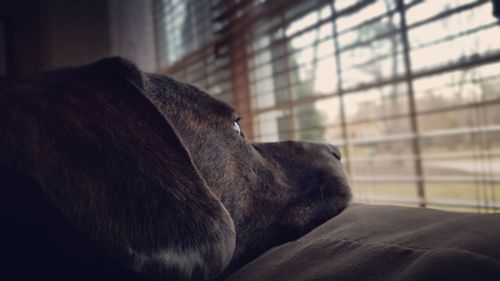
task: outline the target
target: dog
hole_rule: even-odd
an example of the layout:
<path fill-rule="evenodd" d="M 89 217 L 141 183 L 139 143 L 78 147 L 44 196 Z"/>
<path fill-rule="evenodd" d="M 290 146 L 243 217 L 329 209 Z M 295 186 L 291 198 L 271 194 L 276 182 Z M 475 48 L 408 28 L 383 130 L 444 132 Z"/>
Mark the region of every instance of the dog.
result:
<path fill-rule="evenodd" d="M 86 66 L 56 70 L 3 86 L 0 97 L 0 176 L 2 184 L 1 208 L 3 229 L 0 239 L 7 263 L 3 263 L 4 273 L 14 276 L 11 280 L 45 279 L 54 280 L 220 280 L 272 247 L 297 238 L 341 212 L 349 203 L 351 195 L 342 164 L 339 150 L 334 145 L 306 142 L 253 143 L 246 138 L 238 123 L 239 117 L 231 107 L 196 88 L 162 75 L 141 72 L 134 64 L 119 57 L 104 59 Z"/>

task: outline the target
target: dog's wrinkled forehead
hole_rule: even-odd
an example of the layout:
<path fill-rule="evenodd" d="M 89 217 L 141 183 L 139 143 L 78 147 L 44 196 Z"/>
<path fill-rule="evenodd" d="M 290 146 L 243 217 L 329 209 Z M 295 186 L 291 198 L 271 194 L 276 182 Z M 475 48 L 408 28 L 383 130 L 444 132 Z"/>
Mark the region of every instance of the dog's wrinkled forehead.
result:
<path fill-rule="evenodd" d="M 144 73 L 144 84 L 146 95 L 162 107 L 160 111 L 177 114 L 180 118 L 185 114 L 190 114 L 189 118 L 200 118 L 206 122 L 216 122 L 222 120 L 227 120 L 234 119 L 236 114 L 234 109 L 225 103 L 218 100 L 212 97 L 206 93 L 195 87 L 175 80 L 169 77 L 150 73 Z"/>

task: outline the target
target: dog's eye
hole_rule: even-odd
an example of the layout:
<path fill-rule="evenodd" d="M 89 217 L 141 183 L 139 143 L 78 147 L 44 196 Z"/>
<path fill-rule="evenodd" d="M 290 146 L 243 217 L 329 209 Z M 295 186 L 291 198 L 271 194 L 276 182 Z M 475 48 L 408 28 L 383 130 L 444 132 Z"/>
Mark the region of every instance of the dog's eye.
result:
<path fill-rule="evenodd" d="M 240 120 L 237 120 L 233 122 L 233 129 L 239 134 L 237 135 L 241 135 L 241 130 L 240 126 L 238 122 Z"/>
<path fill-rule="evenodd" d="M 238 117 L 234 119 L 233 124 L 233 128 L 240 136 L 243 135 L 242 132 L 241 128 L 239 124 L 239 123 L 241 119 L 242 118 Z"/>

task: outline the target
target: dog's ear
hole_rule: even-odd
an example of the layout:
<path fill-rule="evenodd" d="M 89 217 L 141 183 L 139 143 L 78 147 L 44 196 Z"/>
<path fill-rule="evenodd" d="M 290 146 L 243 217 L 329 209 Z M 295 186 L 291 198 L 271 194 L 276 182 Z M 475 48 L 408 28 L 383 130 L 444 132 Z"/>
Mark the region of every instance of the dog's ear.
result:
<path fill-rule="evenodd" d="M 111 58 L 80 68 L 56 71 L 11 89 L 0 98 L 0 156 L 0 163 L 28 175 L 36 180 L 46 195 L 78 229 L 111 255 L 140 273 L 166 280 L 206 280 L 214 277 L 224 268 L 232 257 L 235 241 L 234 225 L 230 216 L 222 204 L 210 190 L 194 166 L 188 152 L 169 123 L 141 92 L 143 83 L 142 73 L 131 63 L 119 58 Z"/>

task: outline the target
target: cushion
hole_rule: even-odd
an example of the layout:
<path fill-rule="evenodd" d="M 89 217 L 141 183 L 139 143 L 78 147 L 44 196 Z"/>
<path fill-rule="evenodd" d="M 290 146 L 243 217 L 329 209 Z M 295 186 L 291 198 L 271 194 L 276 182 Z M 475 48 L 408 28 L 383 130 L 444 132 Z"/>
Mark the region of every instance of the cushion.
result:
<path fill-rule="evenodd" d="M 500 214 L 477 214 L 455 213 L 419 208 L 365 205 L 357 204 L 349 207 L 341 213 L 299 239 L 274 248 L 265 253 L 227 278 L 226 281 L 260 280 L 285 280 L 289 281 L 296 280 L 339 280 L 343 281 L 356 280 L 454 280 L 500 280 Z"/>

